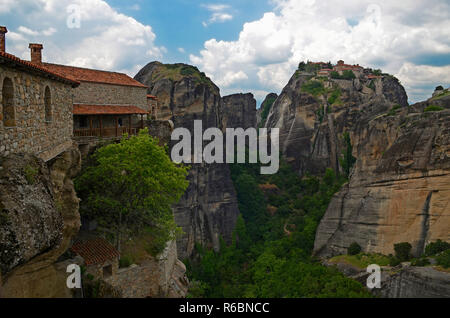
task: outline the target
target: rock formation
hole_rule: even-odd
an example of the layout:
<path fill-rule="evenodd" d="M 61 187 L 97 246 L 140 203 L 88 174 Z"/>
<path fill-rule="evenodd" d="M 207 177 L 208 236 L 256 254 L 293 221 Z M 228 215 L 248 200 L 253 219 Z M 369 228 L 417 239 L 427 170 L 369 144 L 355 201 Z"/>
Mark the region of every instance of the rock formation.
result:
<path fill-rule="evenodd" d="M 174 208 L 175 221 L 181 226 L 185 234 L 177 241 L 178 255 L 181 259 L 192 256 L 194 250 L 194 245 L 197 243 L 218 249 L 220 245 L 220 236 L 229 243 L 238 213 L 236 194 L 232 183 L 228 166 L 224 164 L 192 164 L 188 178 L 190 183 L 186 192 L 179 203 Z M 134 78 L 149 87 L 148 93 L 158 97 L 160 112 L 159 119 L 171 119 L 175 128 L 181 127 L 189 129 L 193 135 L 194 120 L 202 120 L 203 128 L 216 127 L 223 129 L 222 122 L 223 118 L 222 103 L 218 87 L 208 78 L 194 67 L 184 64 L 165 65 L 158 62 L 152 62 L 143 68 Z"/>
<path fill-rule="evenodd" d="M 235 94 L 223 97 L 222 99 L 223 105 L 223 114 L 222 127 L 229 128 L 241 128 L 246 129 L 252 127 L 256 127 L 256 101 L 251 93 L 245 94 Z"/>
<path fill-rule="evenodd" d="M 0 159 L 0 266 L 1 270 L 0 293 L 1 297 L 71 297 L 70 291 L 66 287 L 66 268 L 62 268 L 56 264 L 57 260 L 67 249 L 73 236 L 77 233 L 80 226 L 80 219 L 78 211 L 78 199 L 73 188 L 72 177 L 80 170 L 80 152 L 74 147 L 49 162 L 45 163 L 39 159 L 30 155 L 10 155 Z"/>
<path fill-rule="evenodd" d="M 274 104 L 266 122 L 267 128 L 280 127 L 280 149 L 289 163 L 302 175 L 307 172 L 321 175 L 327 167 L 343 174 L 342 153 L 348 146 L 343 137 L 345 132 L 349 134 L 354 156 L 357 160 L 350 174 L 350 181 L 333 199 L 317 231 L 315 243 L 315 254 L 327 256 L 345 253 L 348 246 L 356 241 L 367 252 L 393 253 L 393 243 L 410 242 L 413 246 L 415 255 L 421 253 L 426 243 L 439 238 L 450 242 L 450 218 L 449 207 L 450 164 L 449 109 L 438 112 L 424 112 L 427 106 L 434 105 L 448 109 L 450 106 L 446 97 L 408 106 L 405 90 L 393 76 L 387 75 L 373 79 L 362 76 L 352 80 L 313 78 L 313 75 L 297 71 Z M 321 90 L 308 90 L 313 80 L 321 82 Z"/>

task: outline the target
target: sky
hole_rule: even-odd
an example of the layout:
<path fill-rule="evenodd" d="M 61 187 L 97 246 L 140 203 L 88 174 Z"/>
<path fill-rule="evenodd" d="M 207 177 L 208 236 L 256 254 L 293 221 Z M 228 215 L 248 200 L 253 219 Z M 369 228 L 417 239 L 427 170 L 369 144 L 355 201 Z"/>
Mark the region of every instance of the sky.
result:
<path fill-rule="evenodd" d="M 7 51 L 24 59 L 30 59 L 28 43 L 40 43 L 44 44 L 43 61 L 128 73 L 132 78 L 145 64 L 156 60 L 166 63 L 182 62 L 194 65 L 204 72 L 219 86 L 222 95 L 251 92 L 260 103 L 269 92 L 280 93 L 296 69 L 300 61 L 336 61 L 342 58 L 346 63 L 381 69 L 398 77 L 406 89 L 411 103 L 429 98 L 437 85 L 450 87 L 450 0 L 404 0 L 400 1 L 354 0 L 227 0 L 220 1 L 165 0 L 0 0 L 0 25 L 7 25 Z"/>

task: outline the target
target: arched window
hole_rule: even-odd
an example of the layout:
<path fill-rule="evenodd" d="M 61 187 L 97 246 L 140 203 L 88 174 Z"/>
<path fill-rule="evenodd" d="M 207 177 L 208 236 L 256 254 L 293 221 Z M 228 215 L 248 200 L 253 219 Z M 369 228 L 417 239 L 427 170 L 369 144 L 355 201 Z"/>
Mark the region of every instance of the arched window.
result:
<path fill-rule="evenodd" d="M 2 93 L 2 101 L 3 111 L 2 111 L 4 127 L 13 127 L 16 125 L 15 120 L 14 97 L 14 89 L 12 80 L 6 77 L 3 82 Z"/>
<path fill-rule="evenodd" d="M 44 97 L 45 111 L 45 121 L 47 122 L 51 122 L 52 120 L 52 114 L 51 99 L 51 95 L 50 88 L 47 86 L 46 85 Z"/>

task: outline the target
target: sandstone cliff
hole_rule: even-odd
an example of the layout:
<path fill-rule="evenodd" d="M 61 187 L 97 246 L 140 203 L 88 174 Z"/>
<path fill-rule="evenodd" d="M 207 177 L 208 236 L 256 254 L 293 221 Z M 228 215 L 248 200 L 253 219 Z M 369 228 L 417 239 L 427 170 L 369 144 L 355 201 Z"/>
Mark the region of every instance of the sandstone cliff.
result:
<path fill-rule="evenodd" d="M 251 93 L 245 94 L 235 94 L 223 97 L 222 99 L 223 105 L 223 114 L 222 127 L 227 128 L 241 128 L 246 129 L 252 127 L 256 127 L 256 101 Z"/>
<path fill-rule="evenodd" d="M 192 164 L 188 178 L 190 183 L 186 192 L 179 203 L 174 208 L 175 221 L 181 226 L 185 234 L 177 241 L 178 256 L 182 259 L 193 255 L 195 243 L 219 249 L 221 236 L 229 243 L 238 213 L 236 194 L 232 183 L 228 166 L 224 164 Z M 158 62 L 152 62 L 143 68 L 134 78 L 149 87 L 148 93 L 157 96 L 161 115 L 157 117 L 161 119 L 171 119 L 175 128 L 182 127 L 189 129 L 193 135 L 194 120 L 202 120 L 203 128 L 216 127 L 223 129 L 222 122 L 223 118 L 222 103 L 218 87 L 194 67 L 183 64 L 164 65 Z"/>
<path fill-rule="evenodd" d="M 57 260 L 67 249 L 73 236 L 77 233 L 80 226 L 80 220 L 78 210 L 78 200 L 73 187 L 72 178 L 80 169 L 80 154 L 77 148 L 73 147 L 46 164 L 39 159 L 30 155 L 11 155 L 0 159 L 0 266 L 1 270 L 0 285 L 0 297 L 71 297 L 71 293 L 66 287 L 66 268 L 57 265 Z"/>
<path fill-rule="evenodd" d="M 350 181 L 333 199 L 317 231 L 315 243 L 315 254 L 327 256 L 345 253 L 348 246 L 353 242 L 358 242 L 368 252 L 393 253 L 393 243 L 410 242 L 413 246 L 415 254 L 421 253 L 426 243 L 437 238 L 450 241 L 450 223 L 449 202 L 450 168 L 449 111 L 423 112 L 430 104 L 449 109 L 446 97 L 408 106 L 405 90 L 394 77 L 385 74 L 382 78 L 370 79 L 362 76 L 353 80 L 317 79 L 311 74 L 296 72 L 274 104 L 266 122 L 267 128 L 280 127 L 280 149 L 289 163 L 302 175 L 307 172 L 314 174 L 322 174 L 328 166 L 343 174 L 342 154 L 348 147 L 343 137 L 345 132 L 349 134 L 356 162 L 350 174 Z M 321 87 L 310 90 L 312 81 L 321 82 Z"/>

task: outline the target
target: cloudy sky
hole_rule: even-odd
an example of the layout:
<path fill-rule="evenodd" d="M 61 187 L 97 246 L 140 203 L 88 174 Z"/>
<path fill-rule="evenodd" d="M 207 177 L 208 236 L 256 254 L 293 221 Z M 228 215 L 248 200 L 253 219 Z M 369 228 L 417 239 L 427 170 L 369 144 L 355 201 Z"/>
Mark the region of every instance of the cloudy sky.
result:
<path fill-rule="evenodd" d="M 133 77 L 142 66 L 154 60 L 170 63 L 179 62 L 194 64 L 207 74 L 221 89 L 222 95 L 240 92 L 252 92 L 260 102 L 269 91 L 279 93 L 302 60 L 327 61 L 335 62 L 340 59 L 385 71 L 397 76 L 407 90 L 411 102 L 427 99 L 437 85 L 450 86 L 450 0 L 359 1 L 353 0 L 229 0 L 217 1 L 167 0 L 0 0 L 0 24 L 8 26 L 7 51 L 29 60 L 28 42 L 44 43 L 44 61 L 125 72 Z"/>

